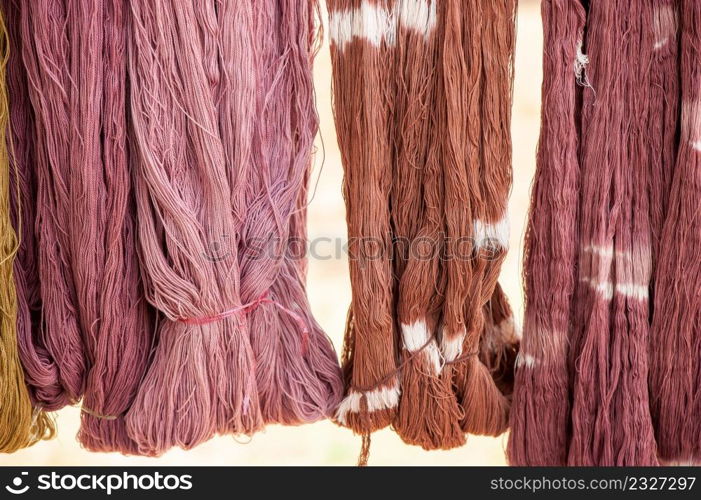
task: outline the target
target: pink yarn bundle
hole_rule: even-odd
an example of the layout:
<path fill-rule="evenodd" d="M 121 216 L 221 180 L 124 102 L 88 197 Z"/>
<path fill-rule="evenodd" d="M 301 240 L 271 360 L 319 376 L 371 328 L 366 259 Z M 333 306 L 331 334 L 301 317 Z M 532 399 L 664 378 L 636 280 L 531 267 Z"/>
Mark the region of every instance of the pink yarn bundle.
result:
<path fill-rule="evenodd" d="M 20 213 L 23 241 L 17 276 L 20 303 L 19 330 L 22 360 L 35 404 L 41 409 L 56 410 L 83 397 L 82 423 L 78 438 L 83 445 L 92 450 L 133 452 L 137 450 L 125 430 L 124 414 L 130 406 L 148 361 L 150 341 L 147 306 L 141 289 L 135 243 L 135 216 L 127 151 L 127 111 L 125 105 L 126 80 L 124 0 L 95 3 L 46 1 L 32 5 L 8 2 L 4 5 L 12 17 L 18 52 L 22 54 L 24 65 L 16 64 L 12 67 L 13 87 L 19 97 L 17 109 L 13 109 L 13 136 L 17 144 L 17 189 L 21 197 Z M 21 123 L 33 115 L 35 128 L 32 134 Z M 34 290 L 38 267 L 40 298 Z M 32 183 L 37 185 L 34 199 Z M 30 101 L 20 99 L 28 94 Z"/>
<path fill-rule="evenodd" d="M 578 280 L 571 345 L 573 354 L 571 426 L 568 465 L 656 465 L 655 445 L 649 411 L 647 383 L 648 357 L 648 290 L 651 278 L 650 227 L 647 190 L 650 165 L 645 137 L 647 127 L 650 81 L 646 67 L 652 59 L 653 45 L 651 11 L 646 0 L 592 3 L 588 11 L 586 41 L 589 60 L 585 72 L 592 87 L 584 87 L 581 117 L 581 199 Z"/>
<path fill-rule="evenodd" d="M 701 461 L 701 393 L 698 389 L 701 378 L 701 333 L 698 328 L 699 292 L 699 226 L 698 222 L 701 112 L 701 4 L 694 0 L 614 0 L 608 1 L 543 0 L 545 38 L 542 128 L 525 251 L 526 310 L 522 347 L 517 363 L 508 452 L 510 462 L 519 465 L 637 466 Z"/>
<path fill-rule="evenodd" d="M 70 44 L 67 19 L 66 2 L 59 0 L 40 0 L 31 3 L 21 2 L 14 4 L 20 11 L 20 37 L 24 67 L 27 75 L 28 91 L 34 117 L 35 165 L 37 187 L 36 198 L 36 217 L 33 228 L 36 238 L 42 306 L 40 330 L 33 335 L 31 346 L 26 342 L 22 358 L 36 403 L 47 410 L 55 410 L 78 401 L 85 390 L 87 364 L 79 315 L 79 305 L 76 286 L 71 269 L 72 260 L 71 181 L 71 146 L 72 140 L 71 105 Z"/>
<path fill-rule="evenodd" d="M 77 75 L 85 75 L 86 79 L 78 78 L 87 88 L 79 93 L 77 107 L 81 108 L 81 114 L 74 114 L 75 129 L 80 131 L 80 152 L 89 153 L 85 146 L 92 144 L 93 159 L 79 162 L 73 172 L 84 170 L 78 190 L 87 195 L 74 198 L 88 204 L 74 208 L 76 257 L 88 248 L 87 236 L 93 235 L 92 268 L 81 272 L 82 259 L 75 259 L 73 266 L 74 275 L 92 277 L 83 281 L 83 295 L 92 307 L 81 307 L 86 353 L 90 363 L 83 402 L 82 423 L 78 438 L 83 445 L 92 450 L 134 453 L 138 450 L 126 431 L 124 415 L 131 405 L 148 363 L 152 327 L 148 305 L 143 296 L 136 250 L 136 224 L 127 147 L 126 78 L 126 4 L 124 0 L 108 0 L 89 10 L 84 3 L 74 3 L 76 24 L 73 61 L 78 61 Z M 96 216 L 88 218 L 89 227 L 78 215 L 90 212 Z M 88 48 L 101 38 L 103 47 Z M 88 316 L 87 310 L 92 310 L 94 316 Z M 95 102 L 85 99 L 92 95 Z"/>
<path fill-rule="evenodd" d="M 302 281 L 294 275 L 295 248 L 290 248 L 290 235 L 300 240 L 300 236 L 291 232 L 290 219 L 298 209 L 299 194 L 307 177 L 313 140 L 317 130 L 318 118 L 314 110 L 311 66 L 315 5 L 310 2 L 268 0 L 254 3 L 256 39 L 263 42 L 259 58 L 262 70 L 258 84 L 260 98 L 255 113 L 257 118 L 249 173 L 246 184 L 246 215 L 240 243 L 248 251 L 240 253 L 241 287 L 244 303 L 264 296 L 270 299 L 251 311 L 249 317 L 251 341 L 257 362 L 256 375 L 264 421 L 290 424 L 310 422 L 328 416 L 335 409 L 343 390 L 336 355 L 330 342 L 311 318 Z"/>
<path fill-rule="evenodd" d="M 651 406 L 659 457 L 664 463 L 698 465 L 701 461 L 701 389 L 701 331 L 698 320 L 701 267 L 698 256 L 701 248 L 701 227 L 698 219 L 701 159 L 701 16 L 701 4 L 693 0 L 681 0 L 679 14 L 681 33 L 680 51 L 681 95 L 681 130 L 677 156 L 669 198 L 669 210 L 660 243 L 661 250 L 656 276 L 656 288 L 650 344 L 651 348 L 650 378 Z"/>
<path fill-rule="evenodd" d="M 292 0 L 248 0 L 168 1 L 106 0 L 99 2 L 41 0 L 31 3 L 3 0 L 12 46 L 7 82 L 12 92 L 10 142 L 13 166 L 14 223 L 23 240 L 15 266 L 18 297 L 18 344 L 28 387 L 36 409 L 51 411 L 82 401 L 80 443 L 90 450 L 157 455 L 174 446 L 189 448 L 218 434 L 252 434 L 267 423 L 301 424 L 324 418 L 335 410 L 342 393 L 341 373 L 333 347 L 312 316 L 305 292 L 306 262 L 298 248 L 305 243 L 306 201 L 312 146 L 317 127 L 311 68 L 317 44 L 317 3 Z"/>
<path fill-rule="evenodd" d="M 142 267 L 149 301 L 163 314 L 155 356 L 128 416 L 128 429 L 142 453 L 157 455 L 173 446 L 189 448 L 219 433 L 252 434 L 268 422 L 297 423 L 313 421 L 331 412 L 340 396 L 340 374 L 332 347 L 312 320 L 305 300 L 301 267 L 286 257 L 287 242 L 300 228 L 291 224 L 306 180 L 316 123 L 310 82 L 313 5 L 302 9 L 297 1 L 184 2 L 177 7 L 163 0 L 149 3 L 132 2 L 129 65 L 134 146 L 137 154 L 136 182 Z"/>
<path fill-rule="evenodd" d="M 38 257 L 34 224 L 36 215 L 37 177 L 34 167 L 36 155 L 34 113 L 29 98 L 27 78 L 22 59 L 22 43 L 20 31 L 20 9 L 16 0 L 4 0 L 1 5 L 7 24 L 10 46 L 7 77 L 8 91 L 12 98 L 9 103 L 10 111 L 9 137 L 11 166 L 10 172 L 13 189 L 10 189 L 13 224 L 21 241 L 14 264 L 14 276 L 18 307 L 17 316 L 18 346 L 25 374 L 25 381 L 35 403 L 44 402 L 62 403 L 62 389 L 58 376 L 58 368 L 41 337 L 41 294 L 39 280 Z"/>
<path fill-rule="evenodd" d="M 173 446 L 190 448 L 220 433 L 251 434 L 263 426 L 254 374 L 255 365 L 245 314 L 232 314 L 220 319 L 215 317 L 228 311 L 244 311 L 239 290 L 239 274 L 236 244 L 222 247 L 221 239 L 238 234 L 239 227 L 230 200 L 241 195 L 229 181 L 225 152 L 218 131 L 218 119 L 212 87 L 217 84 L 207 72 L 207 44 L 211 42 L 209 30 L 216 26 L 212 11 L 190 0 L 174 5 L 166 0 L 148 2 L 131 1 L 129 60 L 132 120 L 136 165 L 135 172 L 141 258 L 148 300 L 164 315 L 158 331 L 159 345 L 128 416 L 128 430 L 138 444 L 140 453 L 158 455 Z M 197 12 L 208 15 L 206 19 L 198 18 Z"/>

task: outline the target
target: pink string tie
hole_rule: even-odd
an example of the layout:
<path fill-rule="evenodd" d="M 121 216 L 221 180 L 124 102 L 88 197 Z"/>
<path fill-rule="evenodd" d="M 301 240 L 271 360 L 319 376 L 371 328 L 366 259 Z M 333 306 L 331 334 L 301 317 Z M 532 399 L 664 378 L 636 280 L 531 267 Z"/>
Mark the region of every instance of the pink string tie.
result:
<path fill-rule="evenodd" d="M 219 321 L 235 316 L 243 316 L 256 308 L 262 304 L 270 304 L 276 307 L 288 315 L 298 326 L 302 332 L 302 356 L 307 354 L 309 343 L 309 330 L 305 321 L 298 313 L 269 298 L 267 290 L 257 299 L 251 302 L 223 312 L 210 316 L 191 318 L 180 318 L 179 321 L 189 325 L 196 325 L 200 326 Z"/>

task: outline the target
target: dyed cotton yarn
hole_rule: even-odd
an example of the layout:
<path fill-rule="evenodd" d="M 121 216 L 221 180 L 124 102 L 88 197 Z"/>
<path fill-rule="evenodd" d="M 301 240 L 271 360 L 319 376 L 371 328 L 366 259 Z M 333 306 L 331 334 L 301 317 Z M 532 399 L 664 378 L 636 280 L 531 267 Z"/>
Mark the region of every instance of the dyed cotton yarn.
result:
<path fill-rule="evenodd" d="M 699 462 L 699 401 L 697 387 L 701 338 L 697 331 L 697 229 L 695 219 L 699 140 L 699 22 L 701 11 L 698 2 L 681 0 L 591 1 L 550 0 L 543 2 L 545 41 L 542 128 L 527 236 L 524 268 L 526 308 L 522 349 L 518 357 L 508 453 L 511 463 L 522 465 L 653 465 L 663 462 Z"/>
<path fill-rule="evenodd" d="M 59 381 L 58 368 L 42 339 L 41 310 L 41 295 L 39 279 L 37 243 L 34 228 L 36 213 L 36 195 L 37 191 L 35 165 L 34 116 L 28 93 L 26 74 L 23 66 L 20 29 L 20 12 L 16 2 L 2 2 L 2 10 L 6 17 L 10 52 L 7 72 L 8 92 L 12 97 L 9 103 L 9 128 L 7 142 L 10 153 L 10 182 L 11 208 L 14 226 L 19 238 L 19 246 L 14 264 L 14 279 L 17 298 L 17 339 L 19 354 L 24 370 L 25 381 L 38 415 L 44 415 L 44 409 L 49 410 L 65 403 L 64 393 Z"/>
<path fill-rule="evenodd" d="M 86 448 L 97 451 L 120 451 L 124 453 L 137 453 L 138 447 L 126 432 L 125 415 L 131 406 L 147 366 L 152 340 L 153 318 L 143 294 L 137 256 L 135 211 L 127 137 L 126 87 L 126 35 L 127 5 L 124 0 L 109 0 L 89 10 L 77 2 L 71 14 L 76 26 L 72 36 L 74 52 L 70 60 L 76 61 L 75 73 L 85 78 L 73 77 L 79 83 L 77 101 L 71 107 L 81 109 L 80 114 L 73 114 L 74 128 L 81 138 L 76 156 L 94 155 L 74 164 L 73 175 L 81 180 L 75 190 L 89 194 L 80 198 L 85 205 L 75 207 L 73 220 L 83 227 L 74 226 L 75 235 L 89 233 L 95 238 L 91 242 L 85 236 L 74 239 L 76 246 L 73 255 L 79 255 L 91 245 L 93 261 L 82 269 L 83 259 L 73 264 L 73 273 L 86 276 L 81 294 L 89 305 L 81 306 L 86 353 L 90 361 L 82 404 L 81 424 L 78 439 Z M 79 213 L 96 214 L 87 221 L 81 221 Z"/>
<path fill-rule="evenodd" d="M 31 226 L 35 232 L 41 297 L 41 323 L 38 332 L 32 336 L 33 347 L 25 348 L 23 361 L 30 383 L 35 386 L 32 391 L 38 405 L 48 410 L 56 410 L 79 401 L 85 389 L 87 366 L 79 316 L 79 304 L 71 267 L 70 237 L 72 233 L 70 209 L 71 131 L 70 105 L 71 92 L 69 56 L 70 47 L 66 8 L 61 0 L 41 0 L 30 5 L 25 2 L 5 3 L 19 9 L 20 27 L 19 39 L 33 117 L 33 134 L 31 139 L 34 145 L 34 165 L 27 166 L 36 170 L 36 219 Z"/>
<path fill-rule="evenodd" d="M 699 235 L 700 227 L 696 215 L 698 208 L 699 170 L 701 163 L 701 3 L 683 0 L 660 5 L 656 18 L 656 44 L 667 53 L 676 54 L 677 15 L 680 29 L 679 72 L 681 79 L 680 141 L 673 173 L 665 176 L 672 179 L 667 216 L 660 242 L 660 255 L 656 273 L 654 311 L 651 332 L 650 397 L 658 454 L 663 463 L 698 465 L 701 461 L 701 392 L 698 387 L 701 374 L 701 331 L 698 324 L 699 268 L 698 253 L 701 242 Z M 665 90 L 676 88 L 667 86 Z"/>
<path fill-rule="evenodd" d="M 395 60 L 393 48 L 386 38 L 396 35 L 387 12 L 395 7 L 392 1 L 369 2 L 327 1 L 333 68 L 334 109 L 337 133 L 345 174 L 343 190 L 347 211 L 350 277 L 353 292 L 342 358 L 347 393 L 336 414 L 337 421 L 359 433 L 371 432 L 389 426 L 395 418 L 399 401 L 398 348 L 394 315 L 395 289 L 392 274 L 392 245 L 389 204 L 393 160 L 391 118 L 393 87 L 391 76 L 395 74 Z M 362 75 L 363 85 L 357 80 Z"/>
<path fill-rule="evenodd" d="M 258 100 L 254 113 L 256 127 L 246 179 L 246 205 L 240 243 L 249 250 L 240 254 L 242 300 L 249 302 L 265 295 L 267 299 L 249 312 L 250 337 L 256 360 L 256 377 L 263 417 L 266 423 L 302 424 L 330 416 L 337 405 L 342 393 L 341 377 L 336 355 L 329 340 L 313 321 L 306 300 L 303 283 L 290 274 L 290 266 L 301 257 L 293 254 L 290 237 L 303 241 L 290 226 L 292 216 L 298 209 L 298 200 L 307 178 L 313 141 L 319 125 L 315 109 L 311 65 L 314 48 L 315 3 L 271 0 L 253 3 L 256 41 L 262 41 L 261 73 L 254 89 L 264 98 Z M 233 85 L 229 90 L 229 98 L 239 90 Z M 238 75 L 233 81 L 239 81 L 243 75 Z"/>
<path fill-rule="evenodd" d="M 27 372 L 27 381 L 38 408 L 54 411 L 83 397 L 82 425 L 78 437 L 82 444 L 92 450 L 133 452 L 137 450 L 125 431 L 124 412 L 130 407 L 148 360 L 151 340 L 146 305 L 140 285 L 135 242 L 135 220 L 126 142 L 127 111 L 125 106 L 126 78 L 124 1 L 117 0 L 92 6 L 80 3 L 45 2 L 34 6 L 6 2 L 5 7 L 14 18 L 17 53 L 23 55 L 24 65 L 13 66 L 18 108 L 13 110 L 14 134 L 18 147 L 16 189 L 28 209 L 19 213 L 18 223 L 28 237 L 20 255 L 17 280 L 20 300 L 21 353 Z M 39 246 L 40 299 L 35 295 L 36 263 L 31 244 Z M 25 126 L 33 120 L 36 126 L 33 132 Z M 38 313 L 44 322 L 34 325 Z"/>
<path fill-rule="evenodd" d="M 129 72 L 132 83 L 131 109 L 137 159 L 136 186 L 142 266 L 148 300 L 165 316 L 159 327 L 159 345 L 128 416 L 128 432 L 138 443 L 140 453 L 156 455 L 175 445 L 188 449 L 219 433 L 252 435 L 268 422 L 296 424 L 314 421 L 331 413 L 341 394 L 340 373 L 332 346 L 311 318 L 304 294 L 301 270 L 286 257 L 287 241 L 301 230 L 292 226 L 308 174 L 312 141 L 317 125 L 310 82 L 315 4 L 300 9 L 298 2 L 231 2 L 187 2 L 176 7 L 165 1 L 147 5 L 132 1 Z"/>
<path fill-rule="evenodd" d="M 306 197 L 313 141 L 318 125 L 312 83 L 312 62 L 317 46 L 318 4 L 284 1 L 143 2 L 120 0 L 93 3 L 44 0 L 32 3 L 4 0 L 3 11 L 11 19 L 10 106 L 12 169 L 6 168 L 14 204 L 7 203 L 7 282 L 15 268 L 16 286 L 2 288 L 7 300 L 17 298 L 17 335 L 10 327 L 16 314 L 14 302 L 3 309 L 4 376 L 8 401 L 1 414 L 12 434 L 0 443 L 9 452 L 52 433 L 46 412 L 81 402 L 80 443 L 90 450 L 157 456 L 174 445 L 189 448 L 217 434 L 251 434 L 267 423 L 302 424 L 330 416 L 342 395 L 341 371 L 332 345 L 311 314 L 305 291 L 306 256 L 291 254 L 290 247 L 305 243 Z M 14 263 L 15 243 L 10 217 L 23 241 Z M 26 376 L 15 362 L 17 346 Z"/>
<path fill-rule="evenodd" d="M 337 422 L 364 435 L 391 424 L 404 441 L 430 449 L 455 447 L 465 443 L 465 432 L 496 435 L 506 430 L 512 381 L 510 374 L 518 344 L 508 303 L 495 282 L 508 244 L 506 204 L 511 182 L 510 112 L 515 26 L 515 2 L 507 0 L 489 3 L 421 0 L 329 0 L 335 117 L 345 174 L 344 188 L 348 221 L 352 298 L 343 358 L 347 392 L 336 414 Z"/>
<path fill-rule="evenodd" d="M 2 239 L 0 261 L 0 363 L 0 392 L 2 399 L 0 406 L 0 452 L 12 452 L 32 444 L 41 439 L 51 437 L 53 431 L 52 424 L 43 411 L 33 406 L 26 386 L 18 352 L 17 331 L 17 303 L 13 275 L 13 266 L 18 247 L 18 238 L 13 228 L 10 213 L 10 165 L 6 140 L 9 110 L 6 77 L 9 53 L 9 46 L 4 17 L 0 14 L 0 238 Z M 21 211 L 22 207 L 16 204 L 16 210 Z"/>

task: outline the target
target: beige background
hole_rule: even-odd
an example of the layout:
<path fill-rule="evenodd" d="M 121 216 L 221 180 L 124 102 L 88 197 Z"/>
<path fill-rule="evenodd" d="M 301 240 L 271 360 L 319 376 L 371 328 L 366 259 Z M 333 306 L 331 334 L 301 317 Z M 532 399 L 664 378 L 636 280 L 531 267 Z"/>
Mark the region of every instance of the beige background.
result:
<path fill-rule="evenodd" d="M 66 408 L 57 414 L 59 433 L 57 438 L 11 455 L 0 455 L 0 465 L 309 465 L 355 464 L 361 441 L 349 431 L 326 422 L 295 428 L 272 426 L 245 443 L 238 442 L 231 437 L 216 438 L 190 451 L 174 450 L 157 459 L 138 457 L 125 457 L 119 454 L 94 454 L 81 449 L 75 438 L 80 415 L 76 408 Z M 514 154 L 514 185 L 510 205 L 512 224 L 511 251 L 503 267 L 501 282 L 510 298 L 517 318 L 522 316 L 522 300 L 520 282 L 520 253 L 530 185 L 535 165 L 535 150 L 539 126 L 542 38 L 538 0 L 520 0 L 516 57 L 513 132 Z M 345 216 L 341 190 L 342 169 L 331 111 L 331 70 L 329 53 L 326 45 L 319 54 L 315 69 L 316 90 L 325 155 L 322 169 L 322 141 L 317 139 L 318 150 L 314 175 L 319 177 L 318 187 L 309 208 L 309 238 L 345 238 Z M 468 437 L 468 444 L 459 449 L 445 452 L 427 452 L 415 447 L 404 445 L 394 432 L 387 430 L 373 435 L 370 463 L 378 465 L 394 464 L 483 465 L 504 464 L 505 435 L 499 438 Z M 308 289 L 314 313 L 340 352 L 345 317 L 350 298 L 347 263 L 343 260 L 311 260 Z"/>

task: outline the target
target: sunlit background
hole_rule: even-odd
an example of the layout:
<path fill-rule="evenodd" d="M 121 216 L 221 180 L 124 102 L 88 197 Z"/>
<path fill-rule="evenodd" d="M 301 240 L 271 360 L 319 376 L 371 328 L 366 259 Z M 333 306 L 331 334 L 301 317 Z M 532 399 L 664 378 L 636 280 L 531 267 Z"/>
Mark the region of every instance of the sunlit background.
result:
<path fill-rule="evenodd" d="M 82 449 L 75 439 L 79 423 L 79 409 L 67 408 L 57 413 L 58 437 L 14 454 L 0 456 L 0 464 L 7 465 L 351 465 L 356 462 L 361 441 L 348 430 L 327 422 L 299 427 L 272 426 L 257 434 L 248 442 L 239 442 L 231 437 L 216 438 L 190 451 L 174 450 L 157 459 L 123 456 L 117 453 L 95 454 Z M 542 37 L 538 0 L 519 0 L 513 124 L 514 170 L 514 185 L 510 203 L 512 227 L 511 250 L 502 269 L 501 282 L 510 299 L 518 320 L 523 312 L 520 279 L 520 255 L 530 187 L 535 165 L 535 154 L 539 125 Z M 331 68 L 329 52 L 326 45 L 318 56 L 315 68 L 317 103 L 321 119 L 321 138 L 316 139 L 318 149 L 313 180 L 318 177 L 318 186 L 309 208 L 309 238 L 345 239 L 346 235 L 344 206 L 341 194 L 342 166 L 336 139 L 331 107 Z M 507 437 L 491 438 L 470 436 L 466 445 L 458 450 L 426 452 L 419 448 L 405 445 L 390 429 L 373 434 L 370 465 L 505 465 L 504 450 Z M 310 260 L 309 265 L 308 291 L 315 315 L 340 352 L 346 314 L 351 294 L 346 260 L 341 259 Z M 318 249 L 326 254 L 331 248 Z"/>

